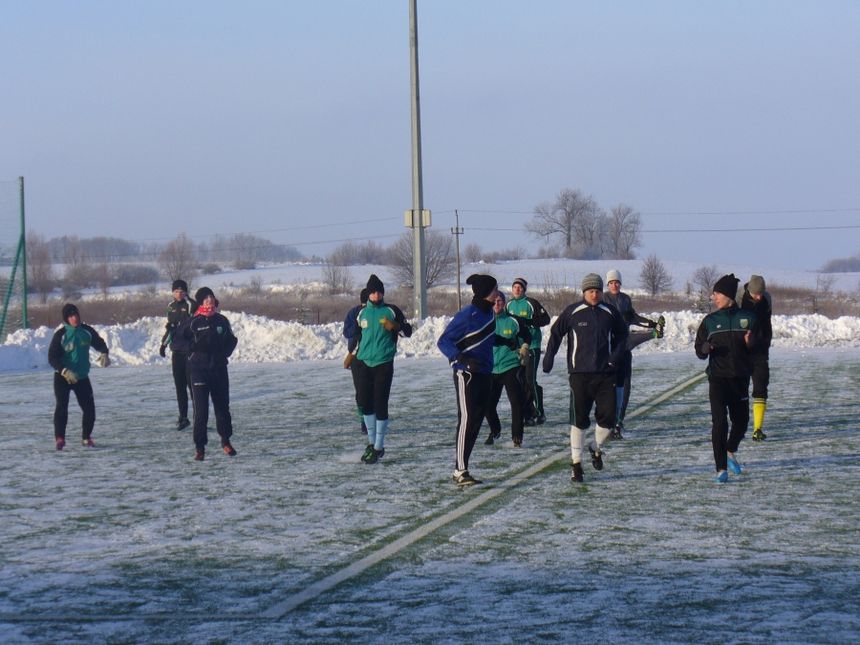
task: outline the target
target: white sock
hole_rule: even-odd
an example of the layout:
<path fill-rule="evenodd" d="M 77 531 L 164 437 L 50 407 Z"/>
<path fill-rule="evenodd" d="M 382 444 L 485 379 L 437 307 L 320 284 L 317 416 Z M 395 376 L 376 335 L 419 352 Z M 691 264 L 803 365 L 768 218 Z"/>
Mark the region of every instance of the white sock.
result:
<path fill-rule="evenodd" d="M 600 451 L 602 445 L 611 434 L 611 430 L 597 425 L 595 429 L 594 437 L 595 439 L 595 451 L 598 452 Z"/>
<path fill-rule="evenodd" d="M 571 458 L 573 463 L 581 463 L 581 455 L 583 448 L 583 431 L 574 425 L 570 425 L 570 432 Z"/>
<path fill-rule="evenodd" d="M 387 418 L 386 420 L 376 420 L 376 435 L 375 439 L 374 446 L 377 451 L 384 449 L 384 439 L 387 432 L 388 424 L 389 422 Z"/>
<path fill-rule="evenodd" d="M 376 430 L 376 426 L 377 422 L 375 414 L 371 414 L 369 415 L 363 415 L 368 434 L 367 435 L 368 439 L 368 443 L 375 444 Z"/>

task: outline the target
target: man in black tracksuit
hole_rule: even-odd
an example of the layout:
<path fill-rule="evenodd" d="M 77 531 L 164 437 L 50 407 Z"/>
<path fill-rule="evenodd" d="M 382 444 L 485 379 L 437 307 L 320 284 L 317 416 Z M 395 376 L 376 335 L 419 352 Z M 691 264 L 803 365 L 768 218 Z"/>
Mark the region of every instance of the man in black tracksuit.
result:
<path fill-rule="evenodd" d="M 712 444 L 717 475 L 715 481 L 722 484 L 728 481 L 728 469 L 738 476 L 742 471 L 735 454 L 746 432 L 749 420 L 748 388 L 752 367 L 751 349 L 754 345 L 757 332 L 755 314 L 739 308 L 735 301 L 739 280 L 732 274 L 721 276 L 713 287 L 712 300 L 717 309 L 704 318 L 698 329 L 694 345 L 696 354 L 699 358 L 708 360 L 709 396 L 712 419 Z"/>
<path fill-rule="evenodd" d="M 764 278 L 758 275 L 752 275 L 749 282 L 745 285 L 743 294 L 738 303 L 741 309 L 751 311 L 756 315 L 757 327 L 758 332 L 752 352 L 752 360 L 753 432 L 752 437 L 753 441 L 763 441 L 767 436 L 762 430 L 767 405 L 769 378 L 769 350 L 773 335 L 771 322 L 772 310 L 772 299 L 770 294 L 767 290 Z"/>
<path fill-rule="evenodd" d="M 93 391 L 89 377 L 90 365 L 89 353 L 91 348 L 99 352 L 98 364 L 106 368 L 110 363 L 107 344 L 92 327 L 82 322 L 78 308 L 69 302 L 62 307 L 63 325 L 57 328 L 50 343 L 48 354 L 49 363 L 54 369 L 53 385 L 56 403 L 53 418 L 56 450 L 62 450 L 65 446 L 65 436 L 68 417 L 68 405 L 71 392 L 74 392 L 82 413 L 82 444 L 86 447 L 95 447 L 91 436 L 95 422 L 95 405 Z"/>
<path fill-rule="evenodd" d="M 188 362 L 194 405 L 193 437 L 196 449 L 195 460 L 203 461 L 205 453 L 205 447 L 208 441 L 207 431 L 209 400 L 211 396 L 216 419 L 216 429 L 220 437 L 223 451 L 231 457 L 237 454 L 231 443 L 232 423 L 229 402 L 228 358 L 234 350 L 238 342 L 231 329 L 229 321 L 218 312 L 218 302 L 210 288 L 203 287 L 196 292 L 194 300 L 199 304 L 194 317 L 179 326 L 177 333 L 190 343 Z"/>
<path fill-rule="evenodd" d="M 188 413 L 188 403 L 191 386 L 187 371 L 187 359 L 189 346 L 187 341 L 176 336 L 176 330 L 180 324 L 190 319 L 196 309 L 196 303 L 187 296 L 188 287 L 186 282 L 182 280 L 175 280 L 172 285 L 173 300 L 168 306 L 166 327 L 161 342 L 159 353 L 160 357 L 166 357 L 166 349 L 169 345 L 171 352 L 172 373 L 174 382 L 179 413 L 176 429 L 181 430 L 189 426 Z"/>
<path fill-rule="evenodd" d="M 614 307 L 601 301 L 603 286 L 601 276 L 592 273 L 585 276 L 582 282 L 583 300 L 566 308 L 552 325 L 543 363 L 543 371 L 548 374 L 553 367 L 554 357 L 563 339 L 567 337 L 567 356 L 571 397 L 569 414 L 572 470 L 571 481 L 583 482 L 581 459 L 585 431 L 589 429 L 591 407 L 595 407 L 596 425 L 593 442 L 589 446 L 593 466 L 597 471 L 603 468 L 601 446 L 609 436 L 615 424 L 616 412 L 616 366 L 622 357 L 628 334 L 626 323 Z"/>

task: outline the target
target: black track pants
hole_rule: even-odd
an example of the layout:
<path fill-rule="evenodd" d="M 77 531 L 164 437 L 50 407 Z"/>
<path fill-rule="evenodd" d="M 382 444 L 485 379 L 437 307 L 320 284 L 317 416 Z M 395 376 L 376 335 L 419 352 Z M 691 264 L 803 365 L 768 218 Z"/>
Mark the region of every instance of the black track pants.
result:
<path fill-rule="evenodd" d="M 68 406 L 71 392 L 74 391 L 78 403 L 82 411 L 82 440 L 91 437 L 96 417 L 93 391 L 89 377 L 81 380 L 71 386 L 60 374 L 55 372 L 53 385 L 56 402 L 53 420 L 54 426 L 55 438 L 65 438 L 68 415 Z"/>
<path fill-rule="evenodd" d="M 489 399 L 492 382 L 492 376 L 488 374 L 473 373 L 455 370 L 453 376 L 457 400 L 458 419 L 456 437 L 455 469 L 459 471 L 468 470 L 469 458 L 477 438 L 486 410 Z"/>
<path fill-rule="evenodd" d="M 712 419 L 712 441 L 716 471 L 727 470 L 727 452 L 735 452 L 744 436 L 749 425 L 749 399 L 748 395 L 749 381 L 747 377 L 737 378 L 709 377 L 709 395 Z M 729 429 L 729 420 L 731 420 L 731 429 Z"/>
<path fill-rule="evenodd" d="M 188 373 L 187 360 L 187 353 L 183 352 L 173 351 L 171 358 L 172 372 L 176 393 L 179 416 L 182 419 L 188 419 L 188 407 L 189 395 L 192 391 L 191 385 Z"/>
<path fill-rule="evenodd" d="M 372 367 L 360 362 L 359 383 L 359 390 L 357 400 L 359 406 L 365 415 L 375 414 L 377 420 L 382 421 L 389 419 L 388 405 L 393 376 L 393 361 Z"/>
<path fill-rule="evenodd" d="M 227 365 L 198 369 L 191 368 L 190 373 L 194 407 L 193 440 L 197 449 L 202 450 L 208 442 L 207 428 L 209 412 L 209 399 L 211 395 L 216 421 L 216 429 L 221 439 L 221 445 L 228 443 L 232 433 L 232 420 L 229 405 L 229 382 Z"/>
<path fill-rule="evenodd" d="M 501 432 L 501 423 L 497 411 L 497 406 L 503 389 L 505 390 L 511 406 L 511 435 L 513 440 L 522 439 L 523 433 L 525 394 L 523 385 L 520 379 L 520 368 L 516 367 L 500 374 L 493 374 L 490 396 L 486 411 L 486 418 L 492 433 L 497 433 Z"/>

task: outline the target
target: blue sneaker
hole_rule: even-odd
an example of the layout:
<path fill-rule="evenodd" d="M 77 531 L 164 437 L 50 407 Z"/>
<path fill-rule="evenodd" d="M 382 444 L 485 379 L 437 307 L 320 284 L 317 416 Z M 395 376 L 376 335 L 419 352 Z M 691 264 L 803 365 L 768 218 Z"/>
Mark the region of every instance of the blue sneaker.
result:
<path fill-rule="evenodd" d="M 719 471 L 714 480 L 717 483 L 726 483 L 728 480 L 728 475 L 727 471 L 723 470 L 722 470 L 720 471 Z"/>
<path fill-rule="evenodd" d="M 738 461 L 731 457 L 728 457 L 728 467 L 732 472 L 732 473 L 736 475 L 740 475 L 742 471 L 742 468 Z"/>

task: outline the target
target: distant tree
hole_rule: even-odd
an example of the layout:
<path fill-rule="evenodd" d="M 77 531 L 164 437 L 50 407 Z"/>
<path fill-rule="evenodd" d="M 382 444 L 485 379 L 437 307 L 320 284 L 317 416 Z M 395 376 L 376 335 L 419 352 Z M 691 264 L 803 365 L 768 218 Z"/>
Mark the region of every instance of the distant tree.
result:
<path fill-rule="evenodd" d="M 698 290 L 696 303 L 696 307 L 701 311 L 709 311 L 711 308 L 710 294 L 712 293 L 713 286 L 720 275 L 719 271 L 715 265 L 699 267 L 693 274 L 692 281 Z"/>
<path fill-rule="evenodd" d="M 640 284 L 652 297 L 671 289 L 673 280 L 663 264 L 653 253 L 644 260 L 640 274 Z"/>
<path fill-rule="evenodd" d="M 194 243 L 189 239 L 185 233 L 181 234 L 167 244 L 159 257 L 159 262 L 162 266 L 167 280 L 171 282 L 178 279 L 182 279 L 189 283 L 195 275 L 196 255 Z"/>
<path fill-rule="evenodd" d="M 351 293 L 353 289 L 352 278 L 348 266 L 352 262 L 344 262 L 342 257 L 338 254 L 336 249 L 327 259 L 323 267 L 323 281 L 327 288 L 330 294 L 337 294 L 342 293 L 347 294 Z"/>
<path fill-rule="evenodd" d="M 822 272 L 827 273 L 852 272 L 860 272 L 860 254 L 847 258 L 839 258 L 828 261 L 822 268 Z"/>
<path fill-rule="evenodd" d="M 478 243 L 469 243 L 464 247 L 462 254 L 462 259 L 464 263 L 477 263 L 482 261 L 484 256 L 483 251 Z"/>
<path fill-rule="evenodd" d="M 49 295 L 55 284 L 53 264 L 50 248 L 42 235 L 37 233 L 29 233 L 26 240 L 28 279 L 28 286 L 40 294 L 40 303 L 46 304 Z"/>
<path fill-rule="evenodd" d="M 598 259 L 604 256 L 609 221 L 606 215 L 599 208 L 595 211 L 584 213 L 577 221 L 574 227 L 574 234 L 579 250 L 578 257 L 585 259 Z"/>
<path fill-rule="evenodd" d="M 425 237 L 425 258 L 426 262 L 425 281 L 427 288 L 433 287 L 454 276 L 456 271 L 453 240 L 451 235 L 437 231 L 428 231 Z M 389 251 L 389 263 L 400 283 L 411 287 L 414 286 L 413 255 L 413 235 L 412 231 L 406 231 L 392 246 Z"/>
<path fill-rule="evenodd" d="M 111 286 L 113 278 L 111 265 L 106 258 L 102 258 L 95 266 L 93 270 L 94 277 L 102 292 L 103 299 L 107 300 L 110 286 Z"/>
<path fill-rule="evenodd" d="M 587 196 L 577 189 L 564 189 L 559 193 L 554 202 L 538 204 L 534 211 L 534 218 L 524 226 L 528 233 L 546 240 L 557 239 L 562 244 L 565 255 L 579 258 L 588 246 L 588 240 L 594 237 L 589 233 L 595 229 L 594 222 L 601 212 L 597 203 L 591 196 Z M 582 234 L 586 234 L 586 240 L 581 239 Z"/>
<path fill-rule="evenodd" d="M 641 246 L 641 217 L 632 207 L 625 204 L 619 204 L 611 209 L 607 229 L 607 251 L 613 258 L 622 259 L 634 259 L 635 255 L 632 249 Z"/>

